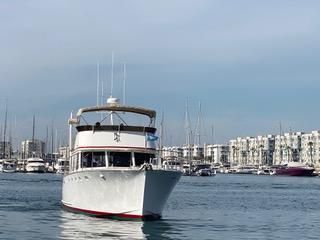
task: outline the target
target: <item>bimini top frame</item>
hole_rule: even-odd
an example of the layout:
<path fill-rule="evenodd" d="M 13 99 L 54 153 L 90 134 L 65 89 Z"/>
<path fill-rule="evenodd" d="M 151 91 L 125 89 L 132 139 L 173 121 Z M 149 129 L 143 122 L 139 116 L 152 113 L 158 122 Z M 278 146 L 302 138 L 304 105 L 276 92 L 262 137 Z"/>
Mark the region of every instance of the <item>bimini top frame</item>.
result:
<path fill-rule="evenodd" d="M 70 118 L 68 122 L 69 122 L 70 125 L 76 124 L 80 124 L 80 119 L 82 114 L 88 112 L 106 112 L 104 111 L 111 112 L 127 112 L 134 113 L 147 116 L 151 119 L 150 120 L 149 126 L 154 128 L 156 116 L 156 111 L 144 108 L 138 107 L 134 107 L 116 104 L 106 104 L 108 105 L 89 107 L 79 109 L 76 118 Z"/>

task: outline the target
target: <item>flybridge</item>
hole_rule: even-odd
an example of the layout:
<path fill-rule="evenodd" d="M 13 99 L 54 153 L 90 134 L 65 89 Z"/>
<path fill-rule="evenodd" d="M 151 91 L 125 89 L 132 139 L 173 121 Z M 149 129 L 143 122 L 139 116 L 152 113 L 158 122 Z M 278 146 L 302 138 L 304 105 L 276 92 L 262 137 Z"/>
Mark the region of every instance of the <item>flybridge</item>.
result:
<path fill-rule="evenodd" d="M 77 112 L 76 118 L 70 118 L 68 122 L 71 125 L 76 124 L 80 124 L 80 119 L 83 113 L 92 112 L 112 112 L 110 113 L 119 112 L 126 112 L 138 114 L 148 116 L 150 120 L 149 126 L 154 128 L 156 116 L 156 111 L 140 107 L 136 107 L 121 105 L 119 103 L 115 102 L 110 102 L 112 103 L 107 103 L 106 105 L 89 107 L 79 109 L 78 114 Z"/>

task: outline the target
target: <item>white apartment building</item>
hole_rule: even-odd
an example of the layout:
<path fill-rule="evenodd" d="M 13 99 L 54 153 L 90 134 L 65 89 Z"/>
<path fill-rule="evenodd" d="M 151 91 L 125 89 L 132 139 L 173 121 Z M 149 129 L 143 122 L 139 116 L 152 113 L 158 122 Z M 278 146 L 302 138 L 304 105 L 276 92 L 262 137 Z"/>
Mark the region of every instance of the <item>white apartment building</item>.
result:
<path fill-rule="evenodd" d="M 249 146 L 250 146 L 249 142 L 252 142 L 252 137 L 245 137 L 243 138 L 239 137 L 234 140 L 230 140 L 229 142 L 230 158 L 230 162 L 233 166 L 242 165 L 248 165 L 251 159 L 249 158 L 250 150 Z"/>
<path fill-rule="evenodd" d="M 311 131 L 313 132 L 307 134 L 303 134 L 301 140 L 301 158 L 304 163 L 315 165 L 319 165 L 320 163 L 320 132 L 319 130 L 317 131 Z"/>
<path fill-rule="evenodd" d="M 35 139 L 34 141 L 30 140 L 28 140 L 22 141 L 21 146 L 21 157 L 24 159 L 32 157 L 43 157 L 45 152 L 45 144 L 43 141 Z"/>
<path fill-rule="evenodd" d="M 274 164 L 273 161 L 273 157 L 275 146 L 275 136 L 273 135 L 268 135 L 264 136 L 259 136 L 257 137 L 258 141 L 257 151 L 259 152 L 258 157 L 258 162 L 257 160 L 258 165 L 269 165 L 269 166 Z"/>
<path fill-rule="evenodd" d="M 277 165 L 285 164 L 292 161 L 300 162 L 302 161 L 301 154 L 302 147 L 301 143 L 302 137 L 305 134 L 301 132 L 294 132 L 292 133 L 286 133 L 282 135 L 277 135 L 275 138 L 275 143 L 274 160 L 274 164 Z"/>
<path fill-rule="evenodd" d="M 192 155 L 193 159 L 203 159 L 204 155 L 204 148 L 202 146 L 198 145 L 193 145 L 192 150 Z"/>
<path fill-rule="evenodd" d="M 238 166 L 249 165 L 272 165 L 273 163 L 274 139 L 274 135 L 266 135 L 268 136 L 248 137 L 243 138 L 239 137 L 233 140 L 230 140 L 229 145 L 229 149 L 230 155 L 229 153 L 230 161 L 231 165 L 235 166 L 240 165 Z"/>
<path fill-rule="evenodd" d="M 229 152 L 230 164 L 233 166 L 240 166 L 242 164 L 241 161 L 241 151 L 240 153 L 241 140 L 242 138 L 240 137 L 235 138 L 237 139 L 231 140 L 229 142 Z"/>
<path fill-rule="evenodd" d="M 182 158 L 183 156 L 183 148 L 177 146 L 174 146 L 170 147 L 163 147 L 162 150 L 162 158 L 167 159 L 175 159 Z"/>
<path fill-rule="evenodd" d="M 183 158 L 188 159 L 194 159 L 199 160 L 203 158 L 204 156 L 204 148 L 202 146 L 196 145 L 190 145 L 188 146 L 184 146 L 182 147 L 183 153 Z"/>
<path fill-rule="evenodd" d="M 216 164 L 220 164 L 225 165 L 229 164 L 229 146 L 227 145 L 216 144 L 212 144 L 206 145 L 205 143 L 204 148 L 204 157 L 206 161 Z"/>

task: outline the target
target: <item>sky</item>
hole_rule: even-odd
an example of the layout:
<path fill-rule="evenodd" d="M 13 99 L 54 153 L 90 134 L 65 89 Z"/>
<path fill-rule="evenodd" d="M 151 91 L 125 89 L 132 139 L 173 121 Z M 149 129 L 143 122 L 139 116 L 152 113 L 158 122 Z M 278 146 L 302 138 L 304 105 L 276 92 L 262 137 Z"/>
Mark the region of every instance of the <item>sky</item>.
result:
<path fill-rule="evenodd" d="M 1 0 L 0 7 L 0 124 L 3 130 L 6 98 L 8 102 L 8 121 L 12 136 L 17 142 L 32 137 L 32 116 L 36 115 L 36 138 L 45 139 L 47 128 L 53 128 L 61 142 L 67 142 L 68 129 L 67 120 L 71 111 L 75 112 L 81 107 L 96 105 L 97 62 L 100 62 L 100 79 L 104 86 L 104 96 L 110 96 L 111 56 L 114 51 L 114 84 L 113 95 L 122 98 L 123 64 L 126 63 L 126 102 L 131 105 L 144 106 L 158 111 L 158 123 L 164 113 L 165 145 L 182 145 L 185 141 L 185 106 L 187 100 L 192 130 L 196 127 L 199 102 L 201 102 L 201 142 L 225 143 L 239 136 L 253 136 L 279 133 L 279 121 L 285 131 L 308 131 L 320 129 L 319 93 L 320 87 L 320 1 L 270 0 L 266 1 L 244 0 L 186 0 L 154 1 L 96 0 L 92 1 L 76 0 Z"/>

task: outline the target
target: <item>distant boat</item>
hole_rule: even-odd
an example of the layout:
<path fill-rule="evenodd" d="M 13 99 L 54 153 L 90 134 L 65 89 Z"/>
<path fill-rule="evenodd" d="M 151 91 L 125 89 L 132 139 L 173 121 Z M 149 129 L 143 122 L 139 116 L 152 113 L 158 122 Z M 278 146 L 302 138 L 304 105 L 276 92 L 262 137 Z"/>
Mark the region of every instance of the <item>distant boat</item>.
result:
<path fill-rule="evenodd" d="M 240 174 L 254 174 L 252 173 L 256 172 L 256 168 L 253 166 L 240 166 L 242 167 L 238 167 L 235 172 L 235 173 Z"/>
<path fill-rule="evenodd" d="M 26 170 L 26 166 L 27 160 L 25 159 L 19 159 L 17 163 L 17 168 L 16 168 L 18 172 L 25 172 Z"/>
<path fill-rule="evenodd" d="M 26 172 L 31 173 L 44 173 L 46 168 L 45 167 L 44 160 L 40 158 L 28 158 L 27 161 L 26 168 Z"/>
<path fill-rule="evenodd" d="M 287 164 L 279 167 L 275 169 L 276 175 L 297 176 L 314 176 L 314 171 L 315 169 L 304 164 L 296 162 L 290 162 Z"/>
<path fill-rule="evenodd" d="M 65 174 L 63 173 L 68 172 L 69 168 L 69 161 L 67 159 L 63 158 L 58 158 L 57 161 L 56 166 L 55 164 L 56 173 L 61 174 Z"/>
<path fill-rule="evenodd" d="M 216 175 L 216 171 L 214 171 L 208 168 L 204 168 L 206 169 L 201 169 L 197 172 L 197 176 L 214 176 Z"/>
<path fill-rule="evenodd" d="M 274 170 L 273 170 L 270 168 L 260 168 L 253 174 L 262 175 L 273 175 L 275 174 Z"/>
<path fill-rule="evenodd" d="M 211 164 L 208 164 L 202 163 L 200 164 L 196 164 L 194 171 L 195 175 L 198 176 L 214 176 L 216 175 L 216 171 L 211 169 Z"/>
<path fill-rule="evenodd" d="M 170 159 L 163 161 L 162 166 L 164 169 L 169 169 L 167 170 L 171 169 L 175 170 L 182 171 L 181 165 L 181 161 L 173 159 Z"/>
<path fill-rule="evenodd" d="M 16 163 L 14 159 L 5 159 L 7 160 L 3 161 L 2 167 L 2 171 L 6 173 L 13 173 L 17 171 L 17 167 Z"/>

